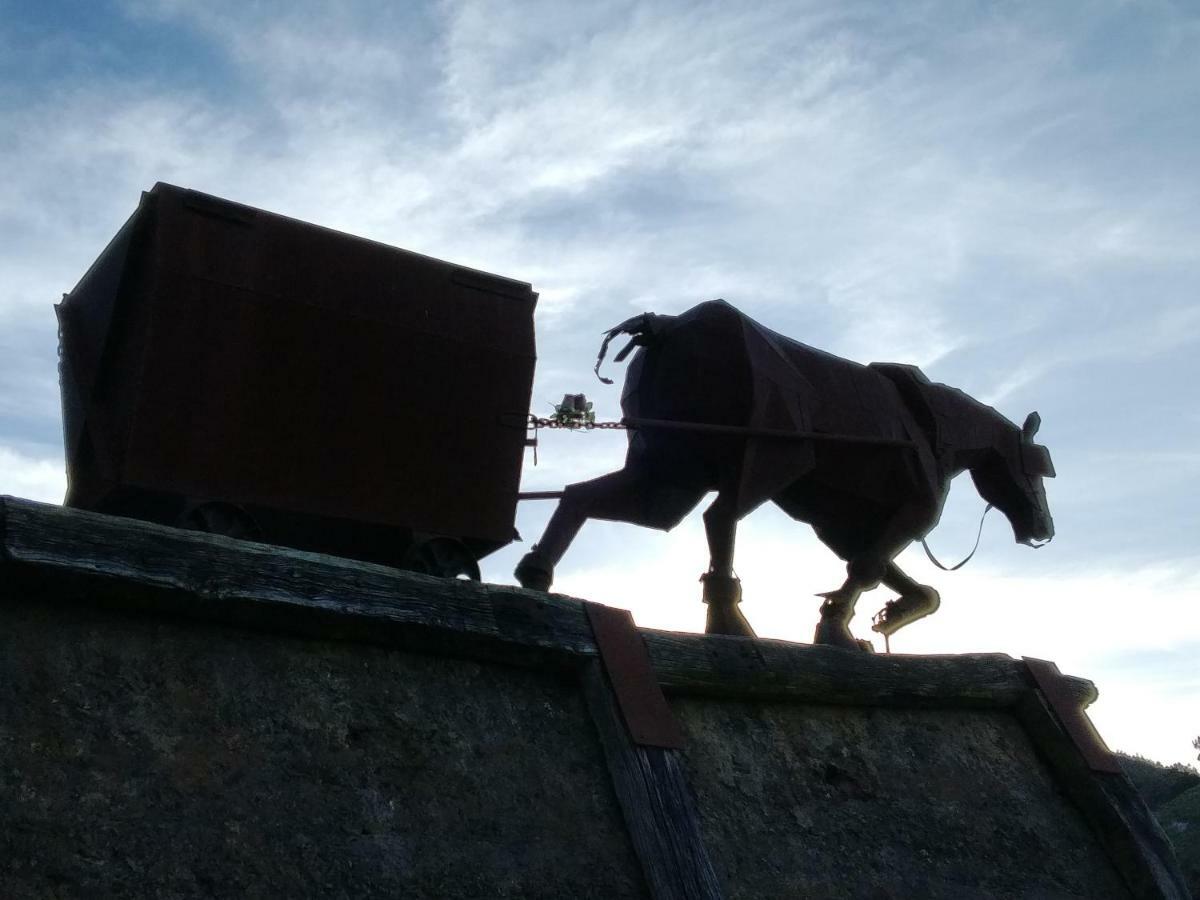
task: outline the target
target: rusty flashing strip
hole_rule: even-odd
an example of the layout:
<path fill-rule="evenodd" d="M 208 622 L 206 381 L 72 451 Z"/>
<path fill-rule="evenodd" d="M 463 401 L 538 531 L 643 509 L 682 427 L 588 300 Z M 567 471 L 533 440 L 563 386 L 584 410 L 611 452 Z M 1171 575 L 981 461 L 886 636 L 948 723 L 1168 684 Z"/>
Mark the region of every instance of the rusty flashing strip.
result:
<path fill-rule="evenodd" d="M 591 602 L 583 602 L 604 669 L 607 674 L 631 740 L 638 745 L 682 750 L 684 744 L 683 737 L 654 672 L 641 634 L 635 625 L 630 611 Z"/>
<path fill-rule="evenodd" d="M 1071 680 L 1064 676 L 1054 662 L 1028 657 L 1022 657 L 1037 687 L 1045 697 L 1059 723 L 1093 772 L 1119 774 L 1121 770 L 1116 758 L 1097 731 L 1086 713 L 1077 693 L 1072 690 Z"/>

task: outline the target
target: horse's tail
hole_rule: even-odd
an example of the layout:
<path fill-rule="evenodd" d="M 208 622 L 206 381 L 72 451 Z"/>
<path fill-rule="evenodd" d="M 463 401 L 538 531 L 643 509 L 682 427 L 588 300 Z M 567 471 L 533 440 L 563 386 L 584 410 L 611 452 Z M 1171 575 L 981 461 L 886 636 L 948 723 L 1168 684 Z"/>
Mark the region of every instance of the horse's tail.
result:
<path fill-rule="evenodd" d="M 594 370 L 600 381 L 606 384 L 612 384 L 613 380 L 600 375 L 599 369 L 605 357 L 610 342 L 616 337 L 623 334 L 631 335 L 632 339 L 614 357 L 614 362 L 621 362 L 637 347 L 651 346 L 660 335 L 664 322 L 675 317 L 644 313 L 627 320 L 618 325 L 603 332 L 605 336 L 599 351 Z"/>

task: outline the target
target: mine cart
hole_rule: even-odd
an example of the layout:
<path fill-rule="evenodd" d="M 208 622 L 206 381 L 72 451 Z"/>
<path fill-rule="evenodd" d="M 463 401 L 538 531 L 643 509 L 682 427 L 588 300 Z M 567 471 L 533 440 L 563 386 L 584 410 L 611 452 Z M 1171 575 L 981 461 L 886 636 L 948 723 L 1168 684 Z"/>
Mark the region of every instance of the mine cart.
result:
<path fill-rule="evenodd" d="M 143 195 L 138 208 L 70 294 L 57 306 L 68 484 L 67 505 L 405 567 L 433 574 L 478 576 L 477 560 L 512 540 L 525 433 L 510 422 L 528 411 L 535 356 L 532 316 L 537 296 L 528 285 L 161 183 Z"/>

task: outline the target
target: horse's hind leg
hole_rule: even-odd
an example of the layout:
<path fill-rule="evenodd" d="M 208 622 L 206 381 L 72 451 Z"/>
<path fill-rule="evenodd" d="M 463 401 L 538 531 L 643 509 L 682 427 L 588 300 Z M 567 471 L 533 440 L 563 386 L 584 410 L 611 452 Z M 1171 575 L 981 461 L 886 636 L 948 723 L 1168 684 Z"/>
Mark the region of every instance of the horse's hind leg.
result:
<path fill-rule="evenodd" d="M 555 567 L 569 548 L 585 521 L 590 518 L 627 522 L 669 531 L 699 502 L 704 492 L 702 488 L 690 489 L 662 485 L 646 474 L 639 466 L 627 466 L 621 470 L 587 481 L 567 486 L 541 538 L 518 564 L 514 575 L 524 588 L 546 591 L 551 587 Z"/>
<path fill-rule="evenodd" d="M 903 627 L 935 612 L 940 607 L 940 596 L 934 588 L 920 584 L 906 574 L 893 562 L 889 562 L 882 581 L 885 585 L 901 594 L 898 598 L 886 603 L 884 609 L 877 613 L 874 618 L 873 630 L 886 636 L 890 636 Z"/>
<path fill-rule="evenodd" d="M 554 569 L 574 540 L 585 521 L 592 517 L 602 517 L 604 512 L 610 513 L 610 517 L 619 518 L 620 508 L 634 502 L 642 480 L 631 469 L 625 468 L 588 481 L 567 486 L 541 538 L 521 560 L 513 574 L 524 588 L 547 591 L 552 584 Z"/>

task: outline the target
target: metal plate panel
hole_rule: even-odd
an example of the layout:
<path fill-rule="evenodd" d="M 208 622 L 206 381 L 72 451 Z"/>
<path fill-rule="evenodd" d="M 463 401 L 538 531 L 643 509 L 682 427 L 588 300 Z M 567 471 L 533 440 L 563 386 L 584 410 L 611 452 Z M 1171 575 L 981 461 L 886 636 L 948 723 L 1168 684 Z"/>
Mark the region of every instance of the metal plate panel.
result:
<path fill-rule="evenodd" d="M 1065 677 L 1054 662 L 1026 657 L 1022 657 L 1038 688 L 1042 692 L 1063 728 L 1093 771 L 1117 774 L 1121 772 L 1117 759 L 1105 743 L 1084 710 L 1079 697 L 1070 680 Z"/>
<path fill-rule="evenodd" d="M 672 749 L 683 749 L 683 736 L 667 702 L 654 672 L 642 637 L 629 611 L 586 601 L 585 608 L 607 674 L 631 738 L 636 744 Z"/>

